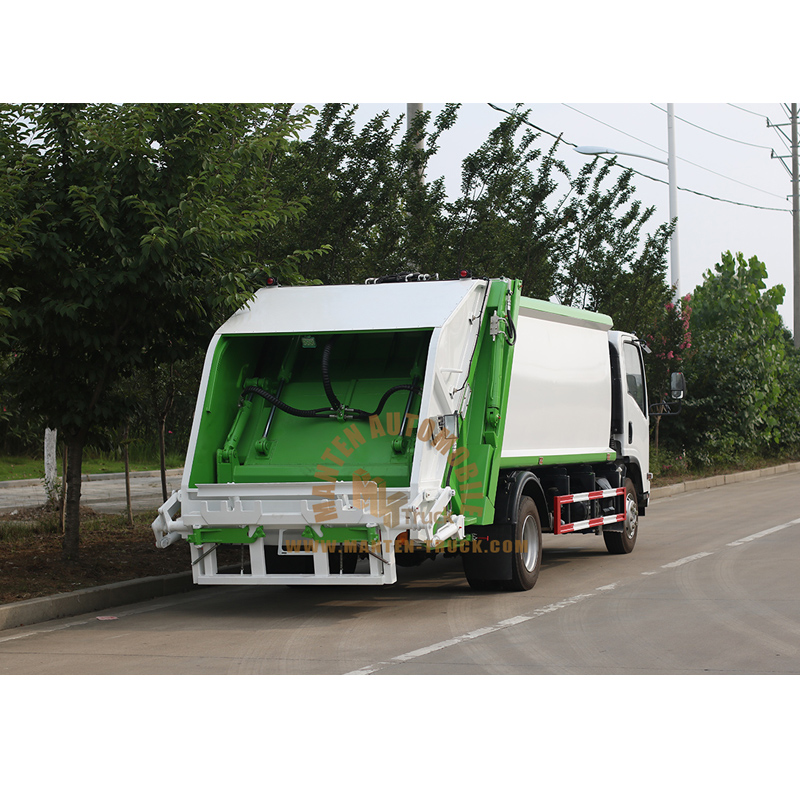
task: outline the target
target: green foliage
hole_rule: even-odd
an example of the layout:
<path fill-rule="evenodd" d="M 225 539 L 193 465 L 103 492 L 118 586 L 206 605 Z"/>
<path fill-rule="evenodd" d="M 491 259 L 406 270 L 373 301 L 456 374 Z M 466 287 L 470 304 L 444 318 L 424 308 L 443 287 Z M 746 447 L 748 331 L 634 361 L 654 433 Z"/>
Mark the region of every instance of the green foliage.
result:
<path fill-rule="evenodd" d="M 671 228 L 662 225 L 651 237 L 642 234 L 654 211 L 636 203 L 629 171 L 609 186 L 610 164 L 595 159 L 573 180 L 557 153 L 559 141 L 545 151 L 539 144 L 540 135 L 528 122 L 529 111 L 516 110 L 501 120 L 482 145 L 463 160 L 460 195 L 448 201 L 442 180 L 426 182 L 419 179 L 457 117 L 457 106 L 449 105 L 434 121 L 428 111 L 415 116 L 411 131 L 404 132 L 403 117 L 392 121 L 384 112 L 356 131 L 355 108 L 331 103 L 323 108 L 312 136 L 280 152 L 274 171 L 285 191 L 309 198 L 308 214 L 264 239 L 266 250 L 286 256 L 299 249 L 330 247 L 303 267 L 305 277 L 325 283 L 351 283 L 410 269 L 450 277 L 463 267 L 480 276 L 519 278 L 528 296 L 548 298 L 556 293 L 564 303 L 609 313 L 624 327 L 646 330 L 670 295 L 664 280 L 666 249 Z"/>
<path fill-rule="evenodd" d="M 546 202 L 559 187 L 559 178 L 568 178 L 568 173 L 563 163 L 555 157 L 558 142 L 544 155 L 538 145 L 539 134 L 527 126 L 528 112 L 516 112 L 503 119 L 489 135 L 486 142 L 462 162 L 461 195 L 446 207 L 448 222 L 442 255 L 443 272 L 452 274 L 465 267 L 477 275 L 492 277 L 504 276 L 521 279 L 526 295 L 547 298 L 552 295 L 555 270 L 553 247 L 561 221 L 560 217 L 550 211 Z"/>
<path fill-rule="evenodd" d="M 24 116 L 31 126 L 25 146 L 20 140 L 6 155 L 5 168 L 26 191 L 18 193 L 18 210 L 30 220 L 22 238 L 26 245 L 13 249 L 6 266 L 8 285 L 24 288 L 10 318 L 11 333 L 18 339 L 17 356 L 8 372 L 25 404 L 61 430 L 80 430 L 98 424 L 111 424 L 126 411 L 125 404 L 110 405 L 106 392 L 115 379 L 149 358 L 177 357 L 204 342 L 215 325 L 249 298 L 267 259 L 259 249 L 262 233 L 303 213 L 302 200 L 283 198 L 269 175 L 271 159 L 308 120 L 308 113 L 291 114 L 288 108 L 235 105 L 168 106 L 159 104 L 102 106 L 53 105 L 4 108 L 4 125 L 22 135 L 18 120 Z M 268 265 L 288 283 L 296 279 L 296 264 L 286 259 Z"/>
<path fill-rule="evenodd" d="M 0 292 L 17 299 L 6 316 L 15 354 L 5 371 L 5 380 L 30 417 L 40 416 L 68 442 L 74 481 L 67 498 L 69 556 L 76 556 L 81 452 L 90 429 L 115 427 L 134 412 L 134 398 L 111 389 L 142 364 L 180 359 L 205 344 L 216 325 L 250 298 L 266 268 L 287 283 L 300 281 L 296 263 L 310 252 L 292 252 L 274 260 L 263 249 L 264 234 L 303 214 L 304 199 L 282 195 L 272 176 L 273 160 L 310 120 L 310 110 L 293 113 L 288 105 L 49 104 L 0 107 L 0 194 L 5 220 L 0 231 Z"/>
<path fill-rule="evenodd" d="M 684 370 L 686 362 L 693 352 L 692 347 L 692 333 L 690 324 L 692 315 L 692 296 L 688 294 L 676 302 L 671 301 L 665 304 L 654 325 L 643 337 L 652 353 L 645 355 L 647 373 L 648 391 L 652 402 L 654 403 L 667 396 L 670 388 L 670 377 L 673 372 L 680 372 Z"/>
<path fill-rule="evenodd" d="M 798 440 L 798 359 L 777 309 L 785 293 L 781 285 L 766 289 L 767 269 L 754 255 L 748 262 L 740 252 L 735 257 L 727 251 L 713 271 L 707 272 L 692 298 L 691 334 L 694 354 L 685 367 L 690 394 L 679 426 L 700 459 L 728 458 L 737 453 L 761 453 Z"/>
<path fill-rule="evenodd" d="M 572 183 L 573 196 L 560 212 L 559 260 L 555 292 L 563 303 L 612 315 L 617 328 L 643 334 L 653 328 L 671 295 L 665 280 L 666 256 L 673 225 L 661 224 L 653 234 L 644 234 L 643 230 L 655 211 L 654 207 L 643 208 L 634 195 L 631 171 L 623 171 L 610 188 L 603 188 L 615 161 L 595 160 L 585 165 Z"/>
<path fill-rule="evenodd" d="M 357 107 L 328 103 L 322 110 L 312 135 L 281 152 L 275 162 L 275 177 L 285 193 L 309 197 L 308 213 L 263 239 L 263 250 L 285 256 L 310 248 L 318 252 L 301 270 L 307 279 L 328 284 L 363 282 L 367 277 L 386 275 L 417 268 L 428 271 L 441 245 L 441 208 L 445 197 L 442 181 L 427 183 L 419 179 L 430 157 L 438 150 L 439 136 L 455 122 L 455 107 L 449 106 L 433 121 L 431 131 L 425 131 L 432 118 L 429 111 L 415 116 L 411 130 L 401 134 L 402 118 L 390 122 L 387 112 L 378 115 L 357 131 L 354 118 Z M 415 146 L 424 134 L 422 147 Z"/>

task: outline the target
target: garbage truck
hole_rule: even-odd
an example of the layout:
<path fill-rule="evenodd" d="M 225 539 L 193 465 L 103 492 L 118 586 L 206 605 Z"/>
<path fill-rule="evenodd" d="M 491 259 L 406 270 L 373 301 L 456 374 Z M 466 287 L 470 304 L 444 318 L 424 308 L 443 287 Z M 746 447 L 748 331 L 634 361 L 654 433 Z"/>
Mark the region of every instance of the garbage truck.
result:
<path fill-rule="evenodd" d="M 612 555 L 632 552 L 650 493 L 648 403 L 642 345 L 634 334 L 615 331 L 608 316 L 522 296 L 520 280 L 472 278 L 466 271 L 456 280 L 427 280 L 419 273 L 360 285 L 266 286 L 220 327 L 210 343 L 203 370 L 181 486 L 160 508 L 153 527 L 158 547 L 188 540 L 196 585 L 350 585 L 395 583 L 398 570 L 438 556 L 459 558 L 472 589 L 527 591 L 535 585 L 542 561 L 542 535 L 596 534 Z M 242 555 L 234 564 L 223 565 L 217 555 L 232 550 Z"/>

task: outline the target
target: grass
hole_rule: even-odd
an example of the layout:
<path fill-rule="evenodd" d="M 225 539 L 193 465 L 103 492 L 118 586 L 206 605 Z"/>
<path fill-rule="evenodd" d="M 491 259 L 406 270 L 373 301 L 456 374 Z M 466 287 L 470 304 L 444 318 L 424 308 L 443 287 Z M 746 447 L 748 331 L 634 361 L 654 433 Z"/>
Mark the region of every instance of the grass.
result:
<path fill-rule="evenodd" d="M 44 466 L 42 457 L 0 455 L 0 481 L 27 479 L 44 479 Z M 121 458 L 117 458 L 112 455 L 91 452 L 84 456 L 82 467 L 82 473 L 87 474 L 120 473 L 124 472 L 124 463 Z M 130 462 L 130 471 L 139 471 L 156 470 L 160 468 L 159 458 L 155 456 L 154 458 L 139 458 Z M 185 454 L 167 454 L 166 465 L 168 469 L 183 467 Z M 59 458 L 58 469 L 59 479 L 61 476 L 61 462 Z"/>
<path fill-rule="evenodd" d="M 756 470 L 800 460 L 800 454 L 793 453 L 770 457 L 751 455 L 741 455 L 734 458 L 717 460 L 710 465 L 693 459 L 690 455 L 663 450 L 657 452 L 651 448 L 650 467 L 654 476 L 652 486 L 664 486 L 719 475 Z"/>

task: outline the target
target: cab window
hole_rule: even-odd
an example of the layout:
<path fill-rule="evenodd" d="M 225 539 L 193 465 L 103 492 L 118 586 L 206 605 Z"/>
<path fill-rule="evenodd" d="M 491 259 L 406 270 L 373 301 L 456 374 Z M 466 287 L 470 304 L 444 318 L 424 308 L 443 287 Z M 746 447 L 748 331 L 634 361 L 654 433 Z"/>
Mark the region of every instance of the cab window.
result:
<path fill-rule="evenodd" d="M 624 342 L 624 357 L 626 376 L 626 382 L 628 394 L 631 395 L 645 416 L 647 415 L 646 408 L 645 385 L 644 376 L 639 348 L 631 342 Z"/>

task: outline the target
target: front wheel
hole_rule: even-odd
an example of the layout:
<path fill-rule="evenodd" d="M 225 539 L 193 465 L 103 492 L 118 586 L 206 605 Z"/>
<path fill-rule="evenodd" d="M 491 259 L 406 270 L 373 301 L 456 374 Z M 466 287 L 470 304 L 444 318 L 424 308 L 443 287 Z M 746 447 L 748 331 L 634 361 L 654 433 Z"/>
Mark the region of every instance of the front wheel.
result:
<path fill-rule="evenodd" d="M 630 553 L 634 548 L 637 539 L 639 518 L 638 503 L 635 486 L 629 478 L 625 480 L 625 518 L 622 531 L 608 531 L 603 533 L 604 539 L 608 552 L 614 554 L 623 554 Z"/>

